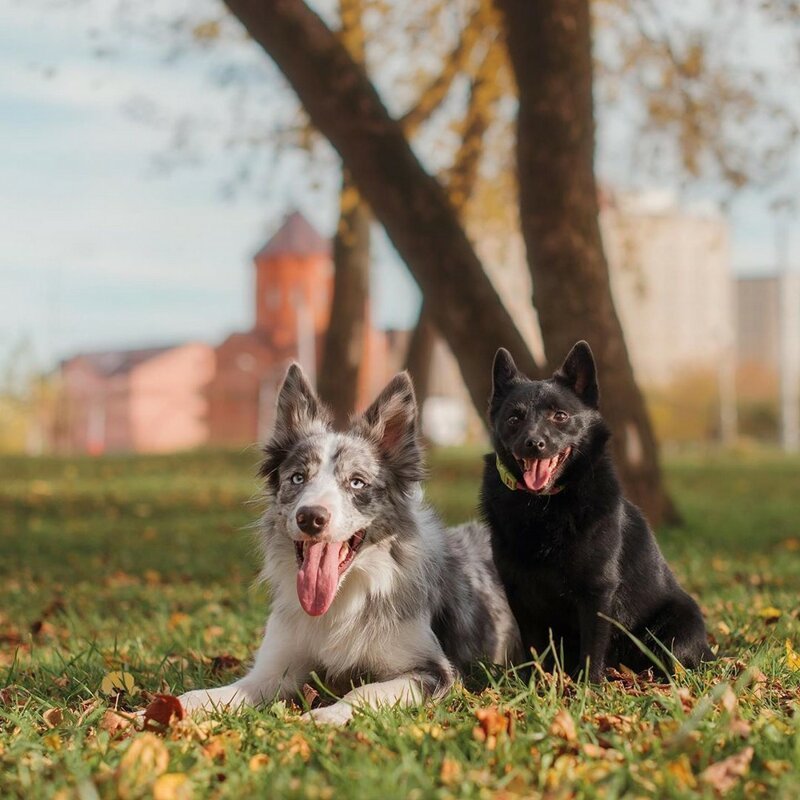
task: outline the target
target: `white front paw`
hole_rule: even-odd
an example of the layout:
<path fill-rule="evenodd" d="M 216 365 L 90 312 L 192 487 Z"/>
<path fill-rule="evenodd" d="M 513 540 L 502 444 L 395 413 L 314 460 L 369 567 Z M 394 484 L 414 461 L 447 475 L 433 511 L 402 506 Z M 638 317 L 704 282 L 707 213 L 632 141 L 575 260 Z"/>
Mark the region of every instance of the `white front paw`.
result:
<path fill-rule="evenodd" d="M 186 713 L 192 713 L 201 710 L 213 708 L 213 702 L 208 690 L 194 690 L 183 694 L 178 697 L 182 707 Z"/>
<path fill-rule="evenodd" d="M 317 708 L 303 714 L 301 719 L 305 721 L 312 720 L 319 724 L 325 724 L 339 726 L 344 726 L 349 722 L 353 714 L 353 706 L 346 702 L 340 701 L 329 706 Z"/>

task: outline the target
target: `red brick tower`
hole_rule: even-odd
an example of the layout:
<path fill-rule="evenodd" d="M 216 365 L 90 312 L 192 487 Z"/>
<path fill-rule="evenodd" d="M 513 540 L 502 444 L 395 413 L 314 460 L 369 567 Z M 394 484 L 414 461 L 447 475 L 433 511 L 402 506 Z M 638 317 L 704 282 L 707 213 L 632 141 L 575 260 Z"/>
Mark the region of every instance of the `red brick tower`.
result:
<path fill-rule="evenodd" d="M 270 341 L 276 352 L 296 351 L 301 336 L 312 336 L 315 341 L 326 331 L 329 319 L 333 282 L 333 270 L 330 253 L 330 243 L 315 230 L 300 212 L 296 211 L 288 215 L 280 229 L 254 257 L 256 272 L 256 315 L 255 330 Z"/>

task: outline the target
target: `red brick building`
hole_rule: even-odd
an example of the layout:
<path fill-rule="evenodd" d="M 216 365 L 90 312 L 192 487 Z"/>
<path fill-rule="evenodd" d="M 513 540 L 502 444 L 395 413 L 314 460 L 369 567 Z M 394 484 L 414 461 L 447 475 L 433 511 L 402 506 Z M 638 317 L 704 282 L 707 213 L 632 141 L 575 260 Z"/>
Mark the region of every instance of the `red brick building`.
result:
<path fill-rule="evenodd" d="M 298 211 L 288 216 L 279 230 L 254 256 L 254 327 L 248 331 L 234 333 L 217 347 L 217 371 L 208 389 L 209 407 L 209 441 L 215 444 L 246 443 L 262 439 L 269 426 L 275 388 L 287 363 L 296 359 L 313 375 L 329 318 L 333 284 L 333 267 L 330 254 L 330 243 L 321 237 Z"/>
<path fill-rule="evenodd" d="M 58 451 L 97 453 L 111 451 L 159 452 L 207 445 L 245 445 L 264 440 L 271 426 L 276 391 L 288 363 L 297 359 L 314 381 L 319 365 L 324 337 L 329 321 L 333 287 L 333 268 L 330 243 L 318 233 L 298 211 L 288 215 L 280 229 L 254 257 L 254 325 L 250 330 L 231 334 L 218 347 L 198 343 L 159 348 L 78 355 L 61 364 L 62 389 L 52 443 Z M 363 406 L 392 374 L 395 359 L 389 358 L 387 336 L 368 325 L 363 347 L 359 394 Z"/>

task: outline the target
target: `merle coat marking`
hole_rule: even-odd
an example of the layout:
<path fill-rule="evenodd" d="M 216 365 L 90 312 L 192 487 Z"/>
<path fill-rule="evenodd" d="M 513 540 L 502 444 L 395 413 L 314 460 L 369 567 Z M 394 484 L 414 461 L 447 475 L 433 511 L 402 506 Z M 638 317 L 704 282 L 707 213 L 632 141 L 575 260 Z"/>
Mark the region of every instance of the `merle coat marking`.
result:
<path fill-rule="evenodd" d="M 265 448 L 262 469 L 268 500 L 259 535 L 264 554 L 263 576 L 271 587 L 272 605 L 262 643 L 250 672 L 230 686 L 192 691 L 180 698 L 187 709 L 256 705 L 277 697 L 295 696 L 314 673 L 343 698 L 331 706 L 312 710 L 309 715 L 320 721 L 344 724 L 357 706 L 413 702 L 447 692 L 457 675 L 475 661 L 503 662 L 520 651 L 518 632 L 492 562 L 488 530 L 477 522 L 447 531 L 424 501 L 420 484 L 423 466 L 414 391 L 406 373 L 396 376 L 364 414 L 355 418 L 346 432 L 333 431 L 328 414 L 297 365 L 292 365 L 279 392 L 275 429 Z M 303 580 L 301 574 L 314 547 L 346 554 L 333 592 L 317 587 L 331 584 Z"/>
<path fill-rule="evenodd" d="M 531 381 L 519 372 L 509 352 L 501 348 L 495 357 L 489 415 L 492 442 L 497 453 L 486 457 L 481 494 L 481 511 L 491 528 L 493 556 L 519 626 L 525 650 L 543 654 L 552 639 L 557 652 L 563 651 L 565 669 L 575 675 L 589 663 L 589 679 L 599 681 L 607 668 L 622 663 L 638 671 L 653 665 L 624 633 L 600 616 L 611 617 L 647 645 L 671 669 L 673 658 L 689 669 L 712 657 L 700 608 L 678 584 L 640 510 L 623 497 L 607 446 L 610 433 L 598 409 L 599 393 L 594 360 L 588 344 L 579 341 L 551 380 Z M 519 484 L 512 490 L 502 482 L 496 464 L 497 456 Z M 529 491 L 542 462 L 547 465 L 540 493 Z M 670 658 L 656 640 L 671 650 Z"/>

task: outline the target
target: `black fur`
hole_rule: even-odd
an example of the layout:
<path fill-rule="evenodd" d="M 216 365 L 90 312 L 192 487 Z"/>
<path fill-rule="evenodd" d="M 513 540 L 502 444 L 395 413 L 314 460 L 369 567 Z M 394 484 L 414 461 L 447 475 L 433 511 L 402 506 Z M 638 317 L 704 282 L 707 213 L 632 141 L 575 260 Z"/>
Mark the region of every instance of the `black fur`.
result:
<path fill-rule="evenodd" d="M 625 633 L 603 617 L 614 619 L 648 647 L 671 671 L 673 658 L 688 669 L 713 658 L 699 606 L 679 585 L 659 549 L 654 536 L 639 509 L 623 497 L 607 446 L 610 433 L 598 409 L 599 393 L 594 361 L 589 345 L 579 341 L 550 381 L 530 381 L 518 371 L 509 353 L 501 348 L 495 358 L 489 414 L 491 435 L 496 454 L 486 457 L 481 494 L 481 512 L 491 528 L 493 556 L 519 626 L 525 652 L 544 653 L 552 639 L 565 669 L 575 675 L 589 664 L 589 679 L 599 682 L 608 668 L 624 664 L 638 672 L 654 665 Z M 501 481 L 496 465 L 496 455 L 519 481 L 524 477 L 518 459 L 553 457 L 569 446 L 572 451 L 545 490 L 556 488 L 556 494 L 536 494 L 524 488 L 510 489 Z"/>

